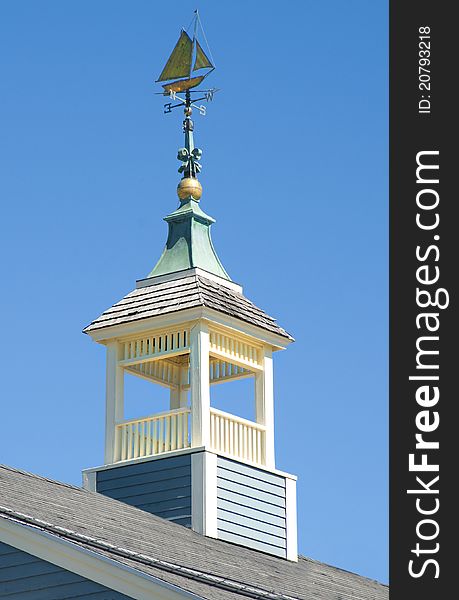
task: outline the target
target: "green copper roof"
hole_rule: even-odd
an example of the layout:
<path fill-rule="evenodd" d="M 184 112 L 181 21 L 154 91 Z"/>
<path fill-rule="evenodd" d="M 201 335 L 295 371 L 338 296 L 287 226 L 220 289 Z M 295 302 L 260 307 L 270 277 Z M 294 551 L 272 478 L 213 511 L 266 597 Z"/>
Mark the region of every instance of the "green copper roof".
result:
<path fill-rule="evenodd" d="M 195 147 L 193 134 L 194 124 L 191 119 L 192 109 L 191 93 L 187 89 L 185 99 L 177 97 L 184 105 L 185 118 L 183 122 L 183 131 L 186 145 L 178 150 L 177 158 L 182 164 L 178 170 L 182 175 L 182 179 L 177 189 L 181 204 L 174 212 L 166 216 L 164 220 L 169 224 L 169 231 L 166 246 L 158 262 L 147 277 L 153 277 L 193 268 L 200 268 L 225 279 L 231 281 L 216 253 L 211 240 L 210 227 L 215 220 L 203 212 L 198 203 L 202 193 L 202 189 L 197 177 L 202 168 L 200 161 L 202 154 L 202 150 Z"/>
<path fill-rule="evenodd" d="M 148 276 L 153 277 L 179 271 L 190 268 L 198 267 L 225 279 L 231 280 L 220 261 L 213 246 L 210 231 L 210 225 L 216 221 L 203 212 L 198 203 L 190 197 L 182 202 L 180 207 L 164 219 L 169 225 L 168 237 L 165 248 L 158 262 Z"/>

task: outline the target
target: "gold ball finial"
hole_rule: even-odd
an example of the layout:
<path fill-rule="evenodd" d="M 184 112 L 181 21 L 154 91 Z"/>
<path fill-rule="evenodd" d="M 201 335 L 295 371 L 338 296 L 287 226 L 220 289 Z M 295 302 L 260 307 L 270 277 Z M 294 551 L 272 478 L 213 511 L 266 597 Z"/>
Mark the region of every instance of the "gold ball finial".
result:
<path fill-rule="evenodd" d="M 194 200 L 199 201 L 202 195 L 202 187 L 200 183 L 196 178 L 188 177 L 181 179 L 177 187 L 177 193 L 180 200 L 184 200 L 189 197 L 192 196 Z"/>

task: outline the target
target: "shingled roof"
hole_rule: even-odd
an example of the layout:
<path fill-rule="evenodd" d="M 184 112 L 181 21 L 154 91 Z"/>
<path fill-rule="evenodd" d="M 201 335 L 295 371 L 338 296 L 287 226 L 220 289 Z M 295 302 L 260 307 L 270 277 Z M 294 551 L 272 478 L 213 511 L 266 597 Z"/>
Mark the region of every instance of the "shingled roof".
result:
<path fill-rule="evenodd" d="M 303 557 L 296 563 L 200 535 L 188 529 L 103 495 L 0 465 L 0 519 L 12 519 L 26 528 L 39 529 L 68 542 L 92 551 L 118 564 L 128 566 L 192 593 L 206 600 L 233 600 L 249 597 L 282 600 L 388 600 L 388 587 L 367 578 Z"/>
<path fill-rule="evenodd" d="M 89 333 L 103 328 L 167 314 L 195 307 L 207 307 L 254 325 L 288 339 L 293 339 L 286 331 L 277 324 L 275 319 L 256 306 L 242 294 L 225 285 L 220 284 L 197 274 L 194 274 L 170 281 L 164 281 L 136 289 L 103 313 L 82 331 Z"/>

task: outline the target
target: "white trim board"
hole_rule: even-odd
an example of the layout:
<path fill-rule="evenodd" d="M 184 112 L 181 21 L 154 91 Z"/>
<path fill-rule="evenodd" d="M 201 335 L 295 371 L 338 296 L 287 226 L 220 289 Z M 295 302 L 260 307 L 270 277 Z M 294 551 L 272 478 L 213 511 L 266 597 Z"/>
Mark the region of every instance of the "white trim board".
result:
<path fill-rule="evenodd" d="M 237 459 L 233 455 L 222 452 L 217 452 L 204 446 L 197 446 L 168 452 L 156 455 L 121 461 L 115 463 L 86 468 L 82 470 L 83 478 L 83 488 L 93 492 L 91 480 L 88 480 L 88 487 L 86 487 L 84 479 L 94 473 L 101 471 L 113 469 L 124 466 L 164 459 L 180 455 L 204 452 L 224 457 L 244 465 L 247 465 L 265 472 L 281 476 L 297 482 L 297 476 L 271 467 Z"/>
<path fill-rule="evenodd" d="M 144 278 L 136 281 L 136 289 L 150 286 L 165 282 L 177 280 L 194 275 L 198 275 L 231 289 L 239 293 L 242 293 L 242 285 L 214 274 L 199 267 L 193 267 L 191 268 L 156 276 Z"/>
<path fill-rule="evenodd" d="M 157 578 L 115 561 L 95 552 L 36 528 L 22 524 L 10 519 L 0 517 L 0 540 L 14 547 L 102 585 L 108 588 L 124 594 L 136 600 L 202 600 L 201 597 Z"/>
<path fill-rule="evenodd" d="M 82 470 L 83 475 L 111 469 L 134 464 L 159 460 L 173 457 L 181 455 L 190 454 L 198 452 L 202 452 L 207 449 L 203 446 L 195 447 L 186 448 L 149 456 L 136 458 L 109 464 L 87 468 Z"/>
<path fill-rule="evenodd" d="M 211 323 L 215 323 L 247 335 L 257 340 L 273 346 L 273 350 L 283 350 L 293 341 L 257 326 L 248 323 L 242 320 L 203 306 L 198 306 L 152 317 L 144 318 L 129 322 L 95 329 L 86 333 L 96 342 L 106 344 L 109 340 L 144 332 L 150 329 L 166 328 L 171 326 L 201 319 L 206 319 Z"/>
<path fill-rule="evenodd" d="M 192 529 L 198 533 L 209 537 L 218 538 L 217 511 L 217 455 L 209 452 L 201 452 L 203 453 L 192 455 L 191 462 L 192 475 L 191 479 L 192 499 Z"/>

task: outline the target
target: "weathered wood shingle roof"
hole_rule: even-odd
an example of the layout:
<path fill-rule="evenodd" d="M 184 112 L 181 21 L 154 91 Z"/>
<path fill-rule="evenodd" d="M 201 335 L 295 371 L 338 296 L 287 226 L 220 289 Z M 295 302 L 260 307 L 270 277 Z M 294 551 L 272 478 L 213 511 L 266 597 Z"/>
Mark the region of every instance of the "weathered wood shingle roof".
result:
<path fill-rule="evenodd" d="M 170 281 L 157 283 L 149 286 L 136 289 L 103 313 L 84 329 L 85 333 L 111 326 L 127 323 L 152 317 L 164 315 L 178 311 L 201 306 L 213 309 L 291 340 L 291 336 L 277 324 L 275 319 L 256 306 L 243 295 L 224 285 L 219 284 L 198 274 L 194 274 Z"/>
<path fill-rule="evenodd" d="M 0 518 L 12 519 L 28 528 L 37 527 L 52 535 L 91 550 L 115 562 L 132 567 L 144 574 L 151 575 L 207 600 L 235 600 L 249 597 L 276 600 L 388 600 L 388 587 L 371 580 L 301 556 L 295 563 L 222 541 L 204 537 L 180 525 L 175 524 L 103 495 L 6 467 L 0 467 Z"/>

